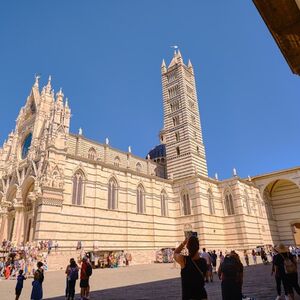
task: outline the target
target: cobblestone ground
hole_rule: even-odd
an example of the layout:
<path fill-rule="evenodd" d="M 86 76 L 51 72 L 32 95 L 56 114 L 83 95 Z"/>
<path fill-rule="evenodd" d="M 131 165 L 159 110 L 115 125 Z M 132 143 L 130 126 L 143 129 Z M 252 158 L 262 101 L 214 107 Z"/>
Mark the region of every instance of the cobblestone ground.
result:
<path fill-rule="evenodd" d="M 145 265 L 131 266 L 127 268 L 94 270 L 91 279 L 91 299 L 99 299 L 103 300 L 110 299 L 128 299 L 132 300 L 137 299 L 143 300 L 150 299 L 181 299 L 181 287 L 179 269 L 172 268 L 173 264 L 154 264 L 150 265 Z M 245 295 L 253 297 L 258 300 L 275 299 L 276 297 L 274 278 L 270 276 L 271 269 L 271 265 L 257 265 L 245 268 L 243 291 Z M 44 299 L 59 300 L 64 300 L 65 275 L 63 271 L 46 272 L 44 286 Z M 14 299 L 15 280 L 2 280 L 0 283 L 0 299 L 7 300 Z M 207 291 L 209 296 L 209 300 L 221 300 L 220 282 L 215 276 L 215 281 L 206 285 Z M 33 279 L 28 279 L 24 284 L 24 288 L 20 300 L 30 299 L 31 283 Z M 76 292 L 79 293 L 79 283 L 77 283 Z M 299 295 L 296 299 L 300 299 Z M 77 299 L 79 298 L 77 293 Z"/>

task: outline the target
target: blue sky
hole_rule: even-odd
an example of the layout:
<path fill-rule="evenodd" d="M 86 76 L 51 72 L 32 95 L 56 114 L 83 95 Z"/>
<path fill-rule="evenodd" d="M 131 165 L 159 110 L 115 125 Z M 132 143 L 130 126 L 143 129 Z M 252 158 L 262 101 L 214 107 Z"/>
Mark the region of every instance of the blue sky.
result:
<path fill-rule="evenodd" d="M 142 1 L 138 0 L 86 1 L 18 1 L 12 0 L 0 2 L 0 34 L 1 38 L 0 73 L 1 106 L 0 117 L 0 141 L 1 145 L 15 125 L 15 120 L 29 93 L 36 73 L 41 73 L 41 85 L 45 84 L 50 73 L 55 91 L 61 87 L 69 100 L 72 111 L 71 131 L 76 133 L 81 126 L 85 136 L 103 142 L 108 136 L 112 146 L 126 151 L 130 144 L 134 154 L 144 157 L 151 148 L 158 143 L 158 133 L 163 124 L 160 67 L 163 57 L 169 62 L 173 53 L 170 46 L 175 44 L 179 46 L 185 61 L 190 58 L 194 66 L 203 134 L 210 177 L 217 171 L 219 178 L 230 178 L 234 166 L 240 176 L 254 175 L 299 165 L 299 128 L 300 122 L 299 77 L 293 75 L 252 2 L 235 0 L 229 1 L 168 1 Z"/>

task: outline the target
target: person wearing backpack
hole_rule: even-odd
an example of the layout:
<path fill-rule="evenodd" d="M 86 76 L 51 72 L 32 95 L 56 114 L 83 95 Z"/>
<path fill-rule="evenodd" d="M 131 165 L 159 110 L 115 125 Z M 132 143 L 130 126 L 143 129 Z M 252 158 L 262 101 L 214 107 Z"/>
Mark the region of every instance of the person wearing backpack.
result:
<path fill-rule="evenodd" d="M 89 293 L 90 289 L 89 282 L 89 278 L 92 274 L 92 267 L 88 260 L 86 256 L 85 255 L 82 259 L 81 269 L 80 276 L 80 280 L 81 296 L 81 300 L 89 299 Z"/>
<path fill-rule="evenodd" d="M 76 281 L 78 278 L 78 273 L 79 269 L 73 257 L 70 259 L 70 263 L 67 267 L 65 272 L 67 276 L 66 279 L 66 299 L 69 300 L 74 300 L 75 294 L 75 289 Z"/>
<path fill-rule="evenodd" d="M 207 299 L 207 293 L 205 289 L 205 278 L 207 270 L 206 259 L 199 257 L 199 239 L 195 236 L 190 237 L 186 238 L 184 242 L 177 247 L 174 252 L 174 258 L 181 267 L 182 298 L 182 300 L 188 300 L 192 299 L 197 300 L 203 300 Z M 181 254 L 185 246 L 188 250 L 188 256 Z"/>
<path fill-rule="evenodd" d="M 231 251 L 230 254 L 226 255 L 223 262 L 220 266 L 218 272 L 219 277 L 222 281 L 221 284 L 222 296 L 222 300 L 241 300 L 243 296 L 242 295 L 243 273 L 243 266 L 238 255 L 235 251 Z"/>
<path fill-rule="evenodd" d="M 274 263 L 275 269 L 280 275 L 282 279 L 283 283 L 288 291 L 289 296 L 290 298 L 288 299 L 294 299 L 294 295 L 293 288 L 300 296 L 300 288 L 298 282 L 297 263 L 295 257 L 289 252 L 289 248 L 284 245 L 282 243 L 278 245 L 275 249 L 278 253 L 279 254 L 274 257 Z"/>

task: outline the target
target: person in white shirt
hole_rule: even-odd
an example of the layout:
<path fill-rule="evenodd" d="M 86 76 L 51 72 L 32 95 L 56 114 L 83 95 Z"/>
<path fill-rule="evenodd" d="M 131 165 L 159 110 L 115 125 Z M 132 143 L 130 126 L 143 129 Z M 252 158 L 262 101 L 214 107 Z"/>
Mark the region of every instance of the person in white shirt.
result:
<path fill-rule="evenodd" d="M 206 252 L 206 248 L 201 249 L 203 250 L 203 251 L 200 256 L 201 257 L 205 259 L 207 264 L 207 269 L 205 281 L 208 282 L 209 282 L 210 279 L 211 283 L 213 281 L 212 264 L 211 258 L 209 254 L 209 253 Z"/>

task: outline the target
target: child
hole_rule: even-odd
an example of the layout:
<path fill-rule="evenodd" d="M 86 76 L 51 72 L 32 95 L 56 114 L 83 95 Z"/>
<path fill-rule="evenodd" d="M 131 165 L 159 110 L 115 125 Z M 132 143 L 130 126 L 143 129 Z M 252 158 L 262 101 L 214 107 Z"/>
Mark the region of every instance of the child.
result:
<path fill-rule="evenodd" d="M 23 270 L 19 270 L 19 275 L 17 277 L 17 282 L 15 290 L 16 296 L 16 298 L 14 299 L 18 300 L 21 294 L 23 287 L 23 281 L 26 280 L 25 276 L 23 274 Z"/>

